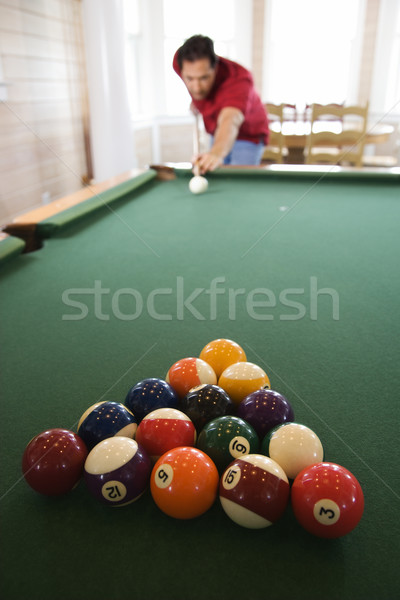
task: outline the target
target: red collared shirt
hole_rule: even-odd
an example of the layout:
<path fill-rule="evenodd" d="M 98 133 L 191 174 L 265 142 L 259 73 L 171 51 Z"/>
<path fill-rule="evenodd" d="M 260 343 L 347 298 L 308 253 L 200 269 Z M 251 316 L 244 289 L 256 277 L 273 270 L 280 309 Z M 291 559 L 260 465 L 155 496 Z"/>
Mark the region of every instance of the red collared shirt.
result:
<path fill-rule="evenodd" d="M 240 128 L 237 139 L 250 141 L 256 143 L 262 142 L 266 144 L 268 140 L 268 121 L 266 111 L 258 94 L 255 89 L 252 74 L 246 69 L 237 63 L 222 57 L 218 57 L 216 77 L 212 88 L 207 98 L 197 101 L 192 98 L 192 103 L 198 110 L 202 114 L 206 130 L 211 136 L 215 133 L 219 112 L 226 107 L 233 107 L 238 109 L 244 114 L 244 120 Z M 176 53 L 173 62 L 173 68 L 181 78 L 181 74 Z"/>

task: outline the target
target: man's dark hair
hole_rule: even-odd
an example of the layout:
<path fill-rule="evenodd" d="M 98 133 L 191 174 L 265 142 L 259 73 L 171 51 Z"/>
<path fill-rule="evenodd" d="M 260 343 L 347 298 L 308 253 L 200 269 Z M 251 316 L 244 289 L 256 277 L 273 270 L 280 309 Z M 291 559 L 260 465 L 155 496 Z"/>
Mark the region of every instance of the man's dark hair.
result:
<path fill-rule="evenodd" d="M 201 35 L 194 35 L 185 41 L 183 45 L 178 50 L 177 57 L 179 68 L 182 69 L 183 61 L 193 62 L 200 59 L 209 58 L 211 67 L 214 68 L 217 61 L 217 57 L 214 51 L 214 45 L 212 40 L 208 37 Z"/>

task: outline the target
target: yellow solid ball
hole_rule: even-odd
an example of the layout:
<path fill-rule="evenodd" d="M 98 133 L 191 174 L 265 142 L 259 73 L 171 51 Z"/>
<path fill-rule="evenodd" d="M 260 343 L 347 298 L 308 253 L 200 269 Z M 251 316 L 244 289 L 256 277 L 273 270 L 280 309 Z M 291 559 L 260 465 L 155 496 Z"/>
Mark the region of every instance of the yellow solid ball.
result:
<path fill-rule="evenodd" d="M 235 363 L 245 361 L 247 360 L 245 352 L 239 344 L 232 340 L 228 339 L 217 339 L 208 343 L 202 350 L 199 357 L 212 366 L 218 378 L 227 367 Z"/>

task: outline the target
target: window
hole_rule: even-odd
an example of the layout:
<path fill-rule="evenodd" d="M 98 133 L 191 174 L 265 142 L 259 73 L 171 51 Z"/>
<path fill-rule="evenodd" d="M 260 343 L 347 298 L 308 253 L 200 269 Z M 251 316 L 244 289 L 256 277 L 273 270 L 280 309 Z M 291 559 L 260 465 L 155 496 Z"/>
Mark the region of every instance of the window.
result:
<path fill-rule="evenodd" d="M 144 112 L 143 100 L 143 95 L 138 92 L 142 75 L 141 64 L 139 58 L 141 53 L 142 39 L 142 21 L 139 0 L 124 0 L 124 11 L 126 42 L 126 65 L 127 71 L 126 75 L 128 84 L 130 109 L 132 114 L 139 114 Z"/>
<path fill-rule="evenodd" d="M 382 0 L 379 17 L 375 57 L 373 75 L 371 106 L 376 116 L 395 117 L 400 115 L 400 3 L 396 0 Z"/>
<path fill-rule="evenodd" d="M 182 2 L 182 0 L 164 0 L 164 67 L 166 75 L 170 71 L 174 55 L 178 47 L 188 38 L 196 34 L 207 35 L 215 41 L 215 51 L 230 58 L 235 58 L 235 45 L 234 41 L 235 31 L 235 12 L 232 8 L 233 0 L 201 0 L 201 10 L 194 9 L 192 2 Z M 166 76 L 166 110 L 167 114 L 187 113 L 190 99 L 182 81 L 172 72 L 172 76 Z"/>
<path fill-rule="evenodd" d="M 267 4 L 266 17 L 266 37 L 264 67 L 264 83 L 263 96 L 266 101 L 279 103 L 284 102 L 304 106 L 313 102 L 326 103 L 356 102 L 357 98 L 358 75 L 361 51 L 365 4 L 363 0 L 323 0 L 302 0 L 272 0 Z"/>
<path fill-rule="evenodd" d="M 207 35 L 214 40 L 216 53 L 241 62 L 244 66 L 251 67 L 251 32 L 252 0 L 202 0 L 201 5 L 191 1 L 177 0 L 125 0 L 125 13 L 127 46 L 128 82 L 131 98 L 130 104 L 133 117 L 163 115 L 188 115 L 190 98 L 183 83 L 172 69 L 172 62 L 175 51 L 190 36 L 196 34 Z"/>

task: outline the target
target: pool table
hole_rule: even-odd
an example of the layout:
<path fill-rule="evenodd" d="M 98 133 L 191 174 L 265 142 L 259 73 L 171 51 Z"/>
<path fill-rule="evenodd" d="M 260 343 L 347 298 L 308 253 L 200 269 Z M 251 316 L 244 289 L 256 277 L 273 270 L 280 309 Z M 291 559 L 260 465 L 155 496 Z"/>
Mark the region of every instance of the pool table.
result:
<path fill-rule="evenodd" d="M 310 168 L 224 168 L 210 175 L 208 192 L 193 196 L 188 189 L 190 170 L 184 166 L 155 168 L 88 194 L 81 202 L 30 224 L 42 248 L 25 253 L 10 223 L 11 246 L 0 266 L 2 400 L 1 437 L 1 594 L 4 599 L 50 600 L 57 596 L 79 600 L 167 600 L 287 599 L 393 599 L 398 597 L 400 552 L 399 388 L 400 384 L 399 272 L 400 171 Z M 114 508 L 100 504 L 81 481 L 72 492 L 56 499 L 39 495 L 28 486 L 20 473 L 23 448 L 37 433 L 56 426 L 76 431 L 79 418 L 90 405 L 106 399 L 123 402 L 130 387 L 146 377 L 164 378 L 170 366 L 181 357 L 197 356 L 208 341 L 221 337 L 235 339 L 245 350 L 248 360 L 261 366 L 269 376 L 272 388 L 285 395 L 294 409 L 295 420 L 315 430 L 324 447 L 324 459 L 344 466 L 357 477 L 365 494 L 365 512 L 358 526 L 345 537 L 330 540 L 313 537 L 298 525 L 289 504 L 281 520 L 266 529 L 243 529 L 225 515 L 218 500 L 205 515 L 189 521 L 174 520 L 158 510 L 148 490 L 132 505 Z"/>

